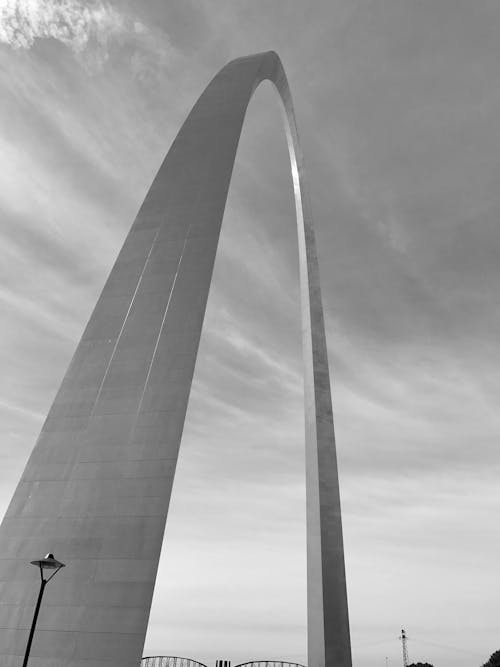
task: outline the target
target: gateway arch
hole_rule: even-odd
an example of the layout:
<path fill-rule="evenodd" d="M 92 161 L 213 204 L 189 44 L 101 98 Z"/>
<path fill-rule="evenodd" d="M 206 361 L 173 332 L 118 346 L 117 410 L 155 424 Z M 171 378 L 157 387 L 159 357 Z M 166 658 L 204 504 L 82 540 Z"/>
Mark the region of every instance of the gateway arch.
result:
<path fill-rule="evenodd" d="M 69 566 L 47 588 L 31 653 L 31 667 L 137 667 L 141 658 L 177 459 L 225 204 L 244 116 L 253 91 L 264 79 L 273 82 L 283 103 L 297 213 L 305 391 L 307 519 L 308 667 L 351 667 L 351 659 L 339 491 L 325 333 L 312 219 L 290 92 L 280 59 L 273 51 L 236 59 L 224 67 L 206 88 L 182 126 L 150 188 L 115 263 L 73 357 L 0 528 L 0 661 L 3 667 L 21 665 L 37 592 L 36 573 L 27 563 L 51 550 Z"/>

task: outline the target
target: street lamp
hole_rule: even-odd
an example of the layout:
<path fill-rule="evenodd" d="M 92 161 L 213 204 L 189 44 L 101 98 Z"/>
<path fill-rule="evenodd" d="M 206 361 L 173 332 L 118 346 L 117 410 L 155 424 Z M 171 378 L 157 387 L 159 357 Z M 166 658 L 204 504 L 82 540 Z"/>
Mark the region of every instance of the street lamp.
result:
<path fill-rule="evenodd" d="M 43 595 L 47 583 L 56 575 L 59 570 L 66 566 L 61 562 L 57 561 L 52 553 L 48 553 L 45 557 L 39 560 L 31 561 L 31 564 L 38 567 L 40 572 L 41 584 L 29 636 L 23 663 L 23 667 L 27 667 L 32 642 L 37 621 Z M 44 571 L 53 570 L 52 574 L 46 578 L 44 578 Z"/>

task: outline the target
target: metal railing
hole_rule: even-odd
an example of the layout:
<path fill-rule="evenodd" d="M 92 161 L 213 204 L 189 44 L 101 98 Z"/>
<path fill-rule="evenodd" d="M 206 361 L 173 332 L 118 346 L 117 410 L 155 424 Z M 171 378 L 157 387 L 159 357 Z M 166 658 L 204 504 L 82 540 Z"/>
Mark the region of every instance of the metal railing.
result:
<path fill-rule="evenodd" d="M 286 661 L 272 660 L 260 660 L 256 661 L 251 661 L 238 664 L 233 667 L 306 667 L 299 663 L 290 662 Z"/>
<path fill-rule="evenodd" d="M 148 656 L 141 659 L 141 667 L 207 667 L 205 664 L 189 658 L 173 656 Z M 235 667 L 306 667 L 299 663 L 275 660 L 259 660 L 257 661 L 250 661 L 233 666 Z"/>
<path fill-rule="evenodd" d="M 205 665 L 195 660 L 183 657 L 173 656 L 148 656 L 141 659 L 141 667 L 208 667 Z"/>

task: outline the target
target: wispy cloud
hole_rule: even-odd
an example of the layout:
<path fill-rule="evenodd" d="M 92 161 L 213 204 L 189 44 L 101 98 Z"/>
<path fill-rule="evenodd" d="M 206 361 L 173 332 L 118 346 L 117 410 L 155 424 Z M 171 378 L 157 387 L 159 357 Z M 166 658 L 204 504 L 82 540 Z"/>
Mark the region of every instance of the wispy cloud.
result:
<path fill-rule="evenodd" d="M 112 37 L 130 29 L 122 15 L 107 3 L 100 2 L 84 3 L 78 0 L 43 0 L 5 0 L 0 12 L 0 40 L 17 48 L 30 48 L 37 38 L 52 38 L 60 41 L 68 46 L 76 53 L 81 53 L 92 43 L 105 46 Z"/>
<path fill-rule="evenodd" d="M 0 399 L 0 410 L 11 412 L 34 419 L 40 422 L 43 420 L 44 416 L 42 413 L 32 410 L 27 409 L 21 405 L 17 405 Z"/>
<path fill-rule="evenodd" d="M 62 375 L 111 264 L 151 180 L 181 123 L 211 75 L 231 57 L 274 47 L 282 56 L 293 90 L 311 187 L 331 361 L 355 659 L 361 667 L 400 659 L 399 622 L 408 623 L 412 638 L 432 638 L 437 627 L 445 644 L 486 653 L 494 651 L 498 603 L 493 586 L 497 568 L 498 536 L 491 529 L 491 517 L 498 513 L 499 351 L 499 177 L 498 14 L 461 3 L 350 3 L 345 0 L 318 0 L 313 7 L 298 0 L 275 0 L 262 14 L 255 3 L 172 0 L 167 3 L 138 0 L 0 0 L 0 126 L 5 129 L 0 140 L 0 368 L 0 506 L 5 507 Z M 284 649 L 305 663 L 305 587 L 303 419 L 298 277 L 293 202 L 279 107 L 272 87 L 261 87 L 249 109 L 233 175 L 192 390 L 146 650 L 207 659 L 278 657 Z M 467 667 L 472 659 L 444 653 L 433 664 Z M 433 662 L 433 654 L 415 649 L 410 657 Z"/>
<path fill-rule="evenodd" d="M 160 40 L 155 32 L 134 17 L 118 10 L 109 3 L 96 0 L 89 2 L 78 0 L 4 0 L 0 8 L 0 41 L 16 49 L 30 49 L 38 39 L 54 39 L 67 46 L 80 61 L 89 68 L 100 68 L 109 58 L 114 44 L 122 45 L 131 40 L 141 47 L 130 54 L 133 71 L 140 76 L 149 75 L 151 64 L 148 53 L 154 52 L 156 56 L 156 67 L 163 67 L 174 52 L 163 33 Z"/>

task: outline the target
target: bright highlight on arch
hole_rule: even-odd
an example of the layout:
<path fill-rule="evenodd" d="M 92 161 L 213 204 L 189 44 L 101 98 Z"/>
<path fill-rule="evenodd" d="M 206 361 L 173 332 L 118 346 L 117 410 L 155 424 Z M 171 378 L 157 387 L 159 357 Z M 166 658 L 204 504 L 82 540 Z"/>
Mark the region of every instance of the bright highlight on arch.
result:
<path fill-rule="evenodd" d="M 148 193 L 101 294 L 47 418 L 0 529 L 0 661 L 3 667 L 17 667 L 23 654 L 36 591 L 31 569 L 25 564 L 38 555 L 54 550 L 69 566 L 48 592 L 31 652 L 36 667 L 137 667 L 141 658 L 179 448 L 227 194 L 245 112 L 255 88 L 266 78 L 274 84 L 283 102 L 296 205 L 299 254 L 305 389 L 308 595 L 308 667 L 351 667 L 351 659 L 339 491 L 327 355 L 314 233 L 290 91 L 281 62 L 274 51 L 233 60 L 218 73 L 199 98 L 174 141 Z"/>

